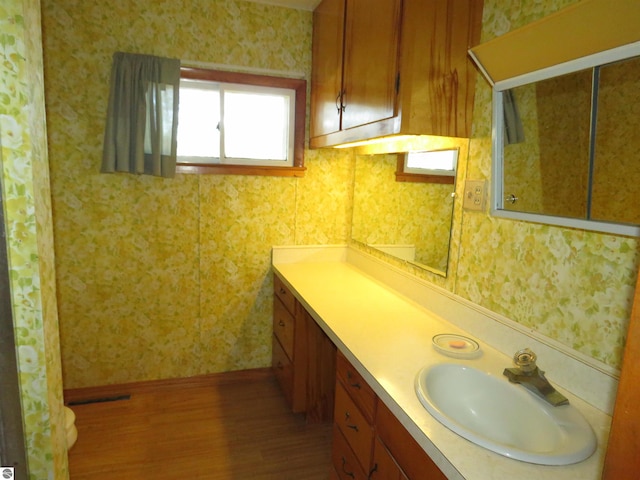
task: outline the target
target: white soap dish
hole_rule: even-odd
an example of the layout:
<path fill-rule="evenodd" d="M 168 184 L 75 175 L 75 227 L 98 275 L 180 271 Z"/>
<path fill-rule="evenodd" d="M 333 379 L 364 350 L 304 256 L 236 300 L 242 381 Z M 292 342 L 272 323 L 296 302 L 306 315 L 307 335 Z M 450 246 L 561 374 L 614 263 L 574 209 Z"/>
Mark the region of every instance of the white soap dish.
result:
<path fill-rule="evenodd" d="M 482 353 L 482 351 L 478 343 L 474 340 L 468 337 L 456 334 L 440 334 L 433 337 L 432 342 L 435 349 L 442 354 L 450 357 L 464 359 L 471 359 L 479 357 Z"/>

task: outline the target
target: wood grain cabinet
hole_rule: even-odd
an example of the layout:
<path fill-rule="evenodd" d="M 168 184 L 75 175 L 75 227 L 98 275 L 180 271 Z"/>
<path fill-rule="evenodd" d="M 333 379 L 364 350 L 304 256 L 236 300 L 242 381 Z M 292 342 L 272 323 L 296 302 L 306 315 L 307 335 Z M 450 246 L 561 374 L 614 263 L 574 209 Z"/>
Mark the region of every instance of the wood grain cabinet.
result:
<path fill-rule="evenodd" d="M 372 464 L 370 479 L 375 480 L 401 479 L 416 480 L 446 480 L 446 476 L 441 471 L 384 403 L 379 402 L 376 414 L 376 448 Z"/>
<path fill-rule="evenodd" d="M 377 397 L 371 388 L 362 378 L 357 371 L 342 354 L 338 352 L 336 366 L 336 390 L 332 455 L 333 467 L 341 480 L 364 479 L 368 478 L 371 462 L 375 432 L 374 422 L 377 403 Z"/>
<path fill-rule="evenodd" d="M 332 453 L 332 478 L 343 480 L 365 479 L 376 480 L 446 480 L 444 475 L 383 402 L 379 401 L 375 393 L 345 357 L 339 352 L 337 356 L 336 392 Z"/>
<path fill-rule="evenodd" d="M 312 99 L 311 134 L 312 139 L 393 117 L 395 112 L 396 78 L 398 71 L 398 39 L 400 27 L 400 0 L 323 0 L 314 12 L 312 87 L 311 92 Z"/>
<path fill-rule="evenodd" d="M 335 391 L 335 369 L 336 347 L 318 325 L 312 317 L 297 300 L 291 291 L 278 276 L 274 275 L 273 333 L 272 342 L 272 366 L 283 393 L 293 412 L 305 413 L 308 423 L 318 423 L 331 422 L 333 419 Z"/>
<path fill-rule="evenodd" d="M 424 134 L 460 137 L 470 137 L 476 72 L 467 55 L 468 49 L 479 42 L 483 0 L 324 0 L 314 12 L 311 96 L 311 119 L 310 144 L 312 149 L 395 134 L 418 135 Z"/>
<path fill-rule="evenodd" d="M 278 276 L 274 276 L 273 330 L 272 345 L 272 365 L 277 379 L 293 412 L 306 412 L 306 389 L 307 377 L 306 341 L 307 337 L 304 310 L 291 292 Z"/>

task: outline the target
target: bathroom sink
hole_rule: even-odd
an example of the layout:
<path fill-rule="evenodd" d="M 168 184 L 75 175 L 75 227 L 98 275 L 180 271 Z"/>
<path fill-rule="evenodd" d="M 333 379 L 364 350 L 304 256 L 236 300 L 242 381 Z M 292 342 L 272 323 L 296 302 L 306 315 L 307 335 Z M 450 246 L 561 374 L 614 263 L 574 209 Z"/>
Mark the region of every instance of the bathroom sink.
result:
<path fill-rule="evenodd" d="M 587 458 L 595 451 L 597 443 L 592 427 L 573 405 L 551 406 L 519 385 L 510 384 L 506 378 L 490 374 L 469 366 L 451 363 L 443 363 L 423 368 L 416 377 L 415 385 L 418 398 L 429 413 L 443 425 L 471 442 L 512 459 L 543 465 L 565 465 L 579 462 Z"/>

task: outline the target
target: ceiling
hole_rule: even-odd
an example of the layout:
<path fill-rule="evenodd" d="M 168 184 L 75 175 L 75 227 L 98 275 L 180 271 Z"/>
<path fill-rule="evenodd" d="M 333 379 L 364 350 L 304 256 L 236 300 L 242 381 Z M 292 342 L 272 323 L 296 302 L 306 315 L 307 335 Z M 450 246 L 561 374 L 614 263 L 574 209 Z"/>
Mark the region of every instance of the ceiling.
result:
<path fill-rule="evenodd" d="M 318 4 L 319 4 L 321 0 L 248 0 L 258 3 L 262 3 L 292 8 L 303 10 L 313 11 Z"/>

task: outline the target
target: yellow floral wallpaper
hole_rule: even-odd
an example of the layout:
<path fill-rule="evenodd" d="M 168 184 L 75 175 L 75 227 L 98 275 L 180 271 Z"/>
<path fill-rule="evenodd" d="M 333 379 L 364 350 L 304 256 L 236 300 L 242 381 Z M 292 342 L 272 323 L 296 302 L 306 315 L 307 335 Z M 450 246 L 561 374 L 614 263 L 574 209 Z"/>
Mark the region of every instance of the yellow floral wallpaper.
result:
<path fill-rule="evenodd" d="M 465 211 L 454 292 L 516 321 L 597 360 L 614 367 L 619 367 L 638 268 L 639 255 L 637 239 L 493 218 L 487 214 Z M 513 2 L 485 0 L 482 40 L 487 40 L 554 12 L 574 2 L 553 0 Z M 473 133 L 468 168 L 468 178 L 490 178 L 491 152 L 490 142 L 491 116 L 491 89 L 483 78 L 477 80 Z"/>
<path fill-rule="evenodd" d="M 304 178 L 237 176 L 178 175 L 170 180 L 118 174 L 99 174 L 111 57 L 116 50 L 155 54 L 183 59 L 183 63 L 214 64 L 288 72 L 309 77 L 311 49 L 311 12 L 235 0 L 108 2 L 77 2 L 73 0 L 44 0 L 43 5 L 46 85 L 64 379 L 67 388 L 186 376 L 269 365 L 271 352 L 272 277 L 270 271 L 270 250 L 273 245 L 344 243 L 348 241 L 353 153 L 305 151 L 306 174 Z"/>
<path fill-rule="evenodd" d="M 457 249 L 457 228 L 451 226 L 461 221 L 460 202 L 455 203 L 452 194 L 462 197 L 463 180 L 456 185 L 425 183 L 399 182 L 395 180 L 398 156 L 387 152 L 444 150 L 442 149 L 456 149 L 458 153 L 456 176 L 464 180 L 468 155 L 469 139 L 426 136 L 405 138 L 401 137 L 393 141 L 360 147 L 356 151 L 356 170 L 354 180 L 354 194 L 351 233 L 352 239 L 366 245 L 415 245 L 415 261 L 433 270 L 446 273 L 449 268 L 455 273 L 455 260 Z M 363 245 L 357 246 L 378 255 L 376 251 Z"/>
<path fill-rule="evenodd" d="M 454 185 L 407 182 L 397 182 L 395 178 L 397 167 L 397 155 L 388 155 L 357 155 L 356 160 L 356 169 L 354 185 L 354 207 L 352 219 L 352 238 L 368 245 L 376 245 L 382 248 L 387 245 L 402 245 L 414 247 L 415 256 L 408 259 L 446 272 L 449 249 L 449 234 L 453 213 L 453 197 Z"/>
<path fill-rule="evenodd" d="M 194 0 L 188 3 L 163 0 L 80 2 L 73 0 L 42 0 L 48 132 L 52 187 L 58 297 L 65 388 L 195 375 L 228 370 L 267 366 L 270 362 L 271 300 L 270 247 L 285 244 L 330 244 L 350 242 L 355 152 L 339 150 L 305 151 L 306 172 L 305 178 L 181 175 L 172 180 L 99 173 L 111 54 L 118 50 L 178 57 L 187 63 L 216 64 L 290 72 L 309 77 L 311 56 L 311 13 L 239 0 Z M 487 212 L 464 211 L 456 201 L 448 277 L 441 277 L 397 262 L 407 270 L 614 367 L 619 365 L 638 259 L 637 240 L 492 218 Z M 483 40 L 491 39 L 570 4 L 575 0 L 530 0 L 519 2 L 485 0 Z M 490 179 L 491 90 L 485 80 L 478 77 L 473 137 L 469 143 L 468 165 L 460 178 Z"/>
<path fill-rule="evenodd" d="M 14 328 L 17 352 L 29 478 L 36 480 L 48 478 L 68 478 L 62 395 L 62 386 L 56 300 L 53 240 L 45 123 L 40 8 L 39 2 L 34 0 L 9 0 L 0 4 L 0 133 L 2 176 L 2 193 L 5 210 Z"/>

